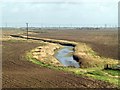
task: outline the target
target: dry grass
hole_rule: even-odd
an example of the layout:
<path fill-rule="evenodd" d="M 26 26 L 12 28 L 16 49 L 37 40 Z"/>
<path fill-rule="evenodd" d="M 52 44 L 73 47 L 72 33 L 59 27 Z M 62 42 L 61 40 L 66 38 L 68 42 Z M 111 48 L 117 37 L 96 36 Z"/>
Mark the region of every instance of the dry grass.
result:
<path fill-rule="evenodd" d="M 91 49 L 91 47 L 90 47 L 84 43 L 78 43 L 75 48 L 75 51 L 74 56 L 77 57 L 78 57 L 78 61 L 79 61 L 81 67 L 83 68 L 87 68 L 90 67 L 88 68 L 93 67 L 104 67 L 104 65 L 108 64 L 112 64 L 117 65 L 118 64 L 118 60 L 107 58 L 102 57 L 98 55 L 97 54 L 96 52 Z"/>
<path fill-rule="evenodd" d="M 36 59 L 45 64 L 49 64 L 55 66 L 64 66 L 54 57 L 55 51 L 55 50 L 61 48 L 59 47 L 63 47 L 61 45 L 57 44 L 50 43 L 46 42 L 45 44 L 47 45 L 41 46 L 40 46 L 36 48 L 31 51 L 32 55 L 32 57 Z"/>

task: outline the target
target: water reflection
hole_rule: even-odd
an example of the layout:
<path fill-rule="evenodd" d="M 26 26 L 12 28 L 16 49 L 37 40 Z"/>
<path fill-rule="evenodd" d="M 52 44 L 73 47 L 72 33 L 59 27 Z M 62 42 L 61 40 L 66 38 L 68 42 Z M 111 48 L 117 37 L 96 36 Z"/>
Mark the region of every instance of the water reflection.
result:
<path fill-rule="evenodd" d="M 59 50 L 57 54 L 54 56 L 65 66 L 72 66 L 78 68 L 80 67 L 78 62 L 77 62 L 73 59 L 73 55 L 70 53 L 73 53 L 73 48 L 75 47 L 69 46 L 65 46 L 63 49 Z"/>

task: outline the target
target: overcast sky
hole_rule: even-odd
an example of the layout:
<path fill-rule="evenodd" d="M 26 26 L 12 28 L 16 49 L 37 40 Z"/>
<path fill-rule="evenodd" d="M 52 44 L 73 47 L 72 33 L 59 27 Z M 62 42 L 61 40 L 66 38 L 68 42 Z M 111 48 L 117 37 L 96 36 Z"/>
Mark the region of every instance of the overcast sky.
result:
<path fill-rule="evenodd" d="M 105 24 L 109 25 L 114 26 L 118 24 L 118 2 L 119 0 L 97 0 L 19 0 L 4 0 L 2 1 L 1 1 L 0 5 L 2 12 L 2 24 L 4 27 L 7 23 L 8 26 L 25 26 L 26 21 L 27 22 L 30 23 L 31 26 L 60 26 L 58 25 L 65 26 L 104 26 Z"/>

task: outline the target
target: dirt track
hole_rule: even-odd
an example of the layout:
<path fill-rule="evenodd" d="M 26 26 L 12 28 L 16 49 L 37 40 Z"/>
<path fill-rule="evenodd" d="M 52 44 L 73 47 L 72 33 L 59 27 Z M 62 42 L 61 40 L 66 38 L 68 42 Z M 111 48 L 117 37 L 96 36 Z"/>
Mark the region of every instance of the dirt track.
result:
<path fill-rule="evenodd" d="M 40 45 L 38 43 L 34 43 L 18 42 L 5 41 L 4 43 L 3 41 L 3 67 L 2 65 L 3 69 L 3 88 L 41 88 L 74 88 L 78 87 L 79 88 L 101 88 L 114 87 L 114 86 L 108 83 L 104 83 L 106 82 L 90 79 L 89 79 L 86 77 L 76 76 L 72 74 L 61 71 L 58 71 L 50 69 L 43 67 L 38 66 L 40 65 L 36 65 L 26 60 L 24 56 L 26 51 L 30 50 Z"/>

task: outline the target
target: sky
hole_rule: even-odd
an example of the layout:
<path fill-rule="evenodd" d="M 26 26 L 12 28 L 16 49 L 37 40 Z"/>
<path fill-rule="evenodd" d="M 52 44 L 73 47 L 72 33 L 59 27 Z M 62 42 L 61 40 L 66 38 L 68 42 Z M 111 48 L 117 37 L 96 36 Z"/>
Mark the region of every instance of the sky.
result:
<path fill-rule="evenodd" d="M 105 24 L 112 27 L 117 25 L 118 23 L 118 4 L 119 0 L 19 0 L 1 0 L 0 3 L 0 20 L 3 22 L 0 22 L 0 25 L 4 26 L 23 27 L 27 24 L 25 23 L 29 23 L 29 26 L 36 27 L 43 26 L 41 27 L 48 26 L 88 26 L 105 26 Z"/>

